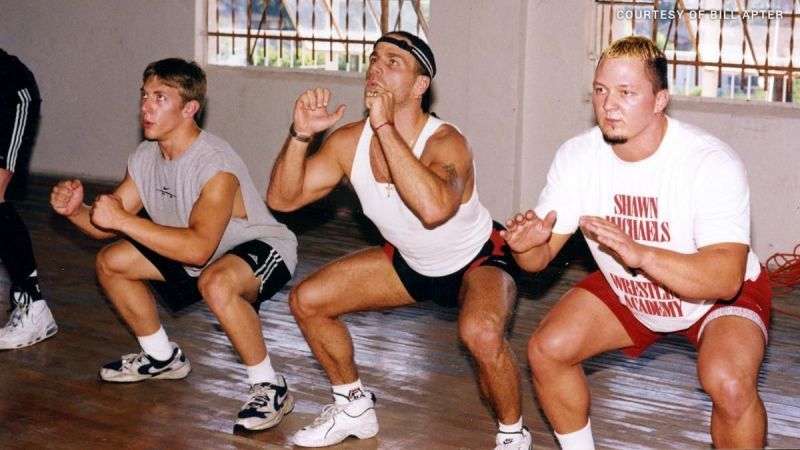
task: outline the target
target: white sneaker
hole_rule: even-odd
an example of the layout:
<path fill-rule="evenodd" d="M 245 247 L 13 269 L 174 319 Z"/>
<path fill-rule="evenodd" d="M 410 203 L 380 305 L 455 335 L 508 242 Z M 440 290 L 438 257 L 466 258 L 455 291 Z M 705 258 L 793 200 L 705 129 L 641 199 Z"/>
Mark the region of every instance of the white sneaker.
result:
<path fill-rule="evenodd" d="M 172 342 L 173 354 L 169 361 L 162 362 L 152 359 L 144 350 L 137 354 L 131 354 L 123 355 L 121 360 L 104 365 L 101 369 L 99 374 L 101 379 L 105 381 L 122 383 L 142 381 L 148 379 L 181 379 L 187 377 L 191 370 L 191 365 L 176 343 Z"/>
<path fill-rule="evenodd" d="M 32 301 L 29 295 L 24 292 L 14 292 L 13 295 L 16 306 L 12 313 L 6 326 L 0 330 L 0 349 L 12 349 L 30 346 L 55 335 L 58 329 L 52 314 L 44 300 Z"/>
<path fill-rule="evenodd" d="M 379 428 L 374 408 L 375 396 L 366 392 L 363 396 L 344 404 L 339 405 L 335 404 L 326 405 L 321 415 L 310 425 L 299 430 L 293 437 L 294 445 L 305 447 L 323 447 L 336 444 L 351 436 L 361 439 L 373 438 L 378 432 Z"/>
<path fill-rule="evenodd" d="M 495 450 L 532 450 L 532 438 L 527 428 L 523 427 L 520 431 L 511 433 L 499 432 L 496 437 L 496 445 Z"/>

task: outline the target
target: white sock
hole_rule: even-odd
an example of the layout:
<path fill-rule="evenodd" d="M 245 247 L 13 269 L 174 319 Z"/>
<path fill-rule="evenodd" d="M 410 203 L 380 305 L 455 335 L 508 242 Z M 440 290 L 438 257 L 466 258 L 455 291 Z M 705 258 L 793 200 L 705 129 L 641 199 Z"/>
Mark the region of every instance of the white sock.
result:
<path fill-rule="evenodd" d="M 332 388 L 335 404 L 344 404 L 348 403 L 352 400 L 360 397 L 350 398 L 354 391 L 359 390 L 363 393 L 364 390 L 360 379 L 357 379 L 355 382 L 347 384 L 337 385 L 333 385 Z"/>
<path fill-rule="evenodd" d="M 146 336 L 137 336 L 137 340 L 138 340 L 142 349 L 150 356 L 159 361 L 168 361 L 172 356 L 173 350 L 166 333 L 162 326 L 156 333 Z"/>
<path fill-rule="evenodd" d="M 555 433 L 562 450 L 593 450 L 595 449 L 591 427 L 591 421 L 588 420 L 587 424 L 580 430 L 562 435 L 557 433 Z"/>
<path fill-rule="evenodd" d="M 250 384 L 253 385 L 260 383 L 278 384 L 277 376 L 271 364 L 271 360 L 268 354 L 263 361 L 253 366 L 246 366 L 247 371 Z"/>
<path fill-rule="evenodd" d="M 522 431 L 522 416 L 516 423 L 509 425 L 504 424 L 498 421 L 498 431 L 502 433 L 516 433 Z"/>

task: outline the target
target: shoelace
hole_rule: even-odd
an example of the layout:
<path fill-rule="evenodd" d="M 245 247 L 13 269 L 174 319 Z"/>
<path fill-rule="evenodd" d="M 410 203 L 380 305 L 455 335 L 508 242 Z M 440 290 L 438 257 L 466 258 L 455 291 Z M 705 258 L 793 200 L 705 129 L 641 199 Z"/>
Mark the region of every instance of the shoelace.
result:
<path fill-rule="evenodd" d="M 250 401 L 248 405 L 248 409 L 257 409 L 269 405 L 271 402 L 269 395 L 269 391 L 272 390 L 267 386 L 259 385 L 252 387 L 251 394 L 253 397 Z"/>
<path fill-rule="evenodd" d="M 24 326 L 23 317 L 28 315 L 32 301 L 30 295 L 25 292 L 14 292 L 13 295 L 16 306 L 12 312 L 8 327 L 16 329 Z"/>
<path fill-rule="evenodd" d="M 122 368 L 127 369 L 131 367 L 136 363 L 144 363 L 149 361 L 149 359 L 144 351 L 137 354 L 129 354 L 122 356 Z"/>
<path fill-rule="evenodd" d="M 322 425 L 328 421 L 348 406 L 348 404 L 336 405 L 338 404 L 328 404 L 323 408 L 322 413 L 319 417 L 314 420 L 312 427 L 316 427 Z"/>

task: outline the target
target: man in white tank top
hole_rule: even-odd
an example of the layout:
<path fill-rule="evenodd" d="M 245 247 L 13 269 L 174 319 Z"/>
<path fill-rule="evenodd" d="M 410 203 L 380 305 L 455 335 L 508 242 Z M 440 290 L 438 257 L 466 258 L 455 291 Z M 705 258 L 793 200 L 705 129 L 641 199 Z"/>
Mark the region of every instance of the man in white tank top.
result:
<path fill-rule="evenodd" d="M 669 332 L 684 335 L 698 348 L 697 371 L 700 383 L 712 399 L 711 432 L 715 448 L 762 448 L 765 443 L 766 412 L 758 393 L 758 373 L 765 353 L 772 292 L 766 275 L 750 247 L 750 203 L 745 169 L 737 155 L 724 143 L 705 132 L 664 115 L 668 103 L 667 62 L 663 52 L 646 37 L 628 37 L 615 42 L 603 52 L 594 75 L 593 104 L 598 126 L 566 142 L 557 152 L 536 209 L 509 219 L 506 237 L 521 268 L 532 272 L 544 269 L 579 226 L 599 268 L 562 297 L 540 323 L 529 342 L 528 355 L 538 399 L 564 450 L 594 448 L 589 415 L 590 396 L 581 361 L 617 348 L 634 357 Z"/>
<path fill-rule="evenodd" d="M 445 305 L 460 306 L 459 336 L 476 359 L 480 390 L 494 408 L 500 425 L 495 441 L 498 449 L 530 449 L 531 439 L 521 420 L 520 378 L 515 360 L 503 333 L 516 299 L 516 266 L 488 212 L 478 200 L 472 154 L 466 140 L 457 128 L 423 112 L 422 103 L 436 70 L 433 54 L 425 42 L 410 33 L 392 32 L 380 38 L 371 52 L 364 93 L 369 118 L 345 125 L 333 132 L 313 155 L 306 156 L 312 136 L 332 127 L 343 116 L 344 104 L 329 112 L 330 90 L 320 87 L 303 92 L 296 101 L 290 133 L 274 166 L 268 191 L 268 203 L 273 209 L 290 212 L 322 198 L 348 176 L 366 212 L 388 243 L 382 247 L 368 248 L 331 263 L 297 284 L 290 294 L 290 307 L 309 345 L 331 381 L 334 401 L 314 423 L 296 432 L 293 444 L 312 448 L 333 445 L 351 436 L 369 439 L 378 433 L 373 394 L 363 388 L 355 365 L 352 340 L 340 316 L 349 312 L 376 310 L 412 305 L 417 301 L 432 300 Z"/>

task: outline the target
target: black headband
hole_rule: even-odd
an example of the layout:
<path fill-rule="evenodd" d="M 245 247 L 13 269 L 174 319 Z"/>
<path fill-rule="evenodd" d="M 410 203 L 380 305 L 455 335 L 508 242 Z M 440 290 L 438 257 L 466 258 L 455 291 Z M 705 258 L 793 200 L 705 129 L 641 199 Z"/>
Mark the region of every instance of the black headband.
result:
<path fill-rule="evenodd" d="M 401 31 L 392 32 L 379 38 L 375 43 L 376 47 L 379 42 L 384 42 L 392 44 L 410 53 L 420 64 L 423 70 L 423 75 L 429 76 L 431 79 L 435 76 L 436 70 L 436 66 L 434 56 L 432 51 L 425 41 L 418 37 L 410 33 Z M 410 40 L 411 42 L 389 36 L 389 34 L 402 36 Z"/>

